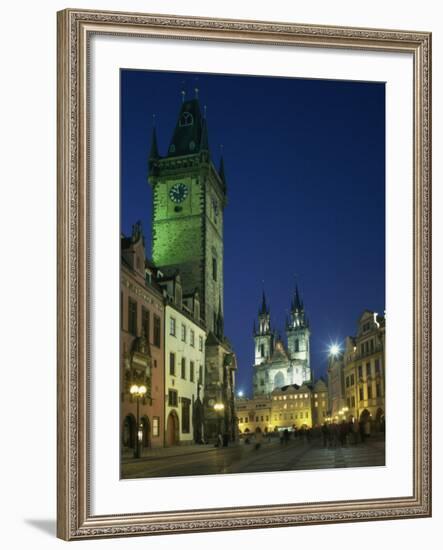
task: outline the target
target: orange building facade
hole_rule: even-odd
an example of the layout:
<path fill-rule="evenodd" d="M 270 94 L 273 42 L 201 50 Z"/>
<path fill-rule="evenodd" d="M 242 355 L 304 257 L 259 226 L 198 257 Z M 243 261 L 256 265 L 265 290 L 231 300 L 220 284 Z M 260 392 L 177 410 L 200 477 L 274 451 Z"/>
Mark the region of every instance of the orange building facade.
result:
<path fill-rule="evenodd" d="M 137 443 L 141 456 L 146 449 L 164 447 L 164 371 L 164 298 L 162 289 L 156 284 L 152 266 L 146 261 L 143 235 L 140 224 L 134 224 L 131 237 L 121 237 L 121 277 L 120 284 L 121 292 L 120 384 L 121 452 L 129 456 L 135 454 Z M 143 396 L 137 397 L 130 391 L 134 386 L 143 387 L 146 391 Z"/>

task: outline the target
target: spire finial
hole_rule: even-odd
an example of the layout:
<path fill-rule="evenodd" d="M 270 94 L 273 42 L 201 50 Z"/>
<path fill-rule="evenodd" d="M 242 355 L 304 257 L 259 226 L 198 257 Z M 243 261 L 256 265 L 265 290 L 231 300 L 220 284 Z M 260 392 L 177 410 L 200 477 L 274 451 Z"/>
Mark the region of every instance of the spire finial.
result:
<path fill-rule="evenodd" d="M 186 102 L 185 101 L 185 97 L 186 93 L 184 89 L 182 89 L 181 92 L 182 99 L 182 103 Z"/>

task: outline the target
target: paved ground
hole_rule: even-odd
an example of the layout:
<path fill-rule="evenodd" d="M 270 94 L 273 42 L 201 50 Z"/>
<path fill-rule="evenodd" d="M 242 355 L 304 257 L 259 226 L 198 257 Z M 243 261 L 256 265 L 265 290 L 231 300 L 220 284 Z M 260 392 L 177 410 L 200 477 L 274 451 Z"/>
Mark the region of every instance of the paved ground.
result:
<path fill-rule="evenodd" d="M 122 462 L 122 478 L 156 477 L 211 474 L 298 470 L 372 466 L 383 466 L 385 462 L 385 442 L 379 437 L 371 437 L 365 443 L 335 448 L 323 448 L 321 440 L 315 440 L 310 443 L 299 440 L 292 440 L 286 445 L 281 445 L 278 441 L 264 442 L 260 449 L 256 450 L 253 444 L 249 445 L 241 444 L 226 448 L 216 448 L 209 446 L 178 447 L 174 449 L 160 449 L 148 456 L 138 459 L 125 458 Z"/>

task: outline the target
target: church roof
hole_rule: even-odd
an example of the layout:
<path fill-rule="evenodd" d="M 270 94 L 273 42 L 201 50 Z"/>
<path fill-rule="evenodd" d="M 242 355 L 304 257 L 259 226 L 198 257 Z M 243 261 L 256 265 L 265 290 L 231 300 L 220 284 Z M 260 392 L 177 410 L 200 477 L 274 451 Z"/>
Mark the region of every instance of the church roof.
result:
<path fill-rule="evenodd" d="M 288 355 L 281 341 L 279 341 L 275 347 L 274 351 L 270 359 L 270 362 L 286 361 L 290 360 L 289 359 Z"/>
<path fill-rule="evenodd" d="M 168 157 L 172 157 L 197 153 L 201 150 L 208 150 L 208 143 L 206 122 L 202 115 L 200 108 L 199 100 L 196 97 L 195 99 L 185 100 L 182 104 L 168 151 Z"/>

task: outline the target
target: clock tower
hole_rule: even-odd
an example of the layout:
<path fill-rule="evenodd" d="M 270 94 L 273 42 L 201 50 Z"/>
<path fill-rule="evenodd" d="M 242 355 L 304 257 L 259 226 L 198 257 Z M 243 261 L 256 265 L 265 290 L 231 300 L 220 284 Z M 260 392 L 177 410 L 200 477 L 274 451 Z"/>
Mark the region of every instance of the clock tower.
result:
<path fill-rule="evenodd" d="M 216 333 L 223 327 L 223 214 L 226 203 L 226 185 L 222 160 L 219 170 L 215 168 L 209 149 L 206 119 L 203 115 L 197 98 L 188 100 L 184 98 L 166 156 L 160 156 L 154 127 L 149 158 L 149 182 L 153 189 L 153 227 L 152 254 L 154 263 L 167 276 L 180 272 L 184 295 L 197 290 L 203 305 L 202 314 L 207 330 Z"/>

